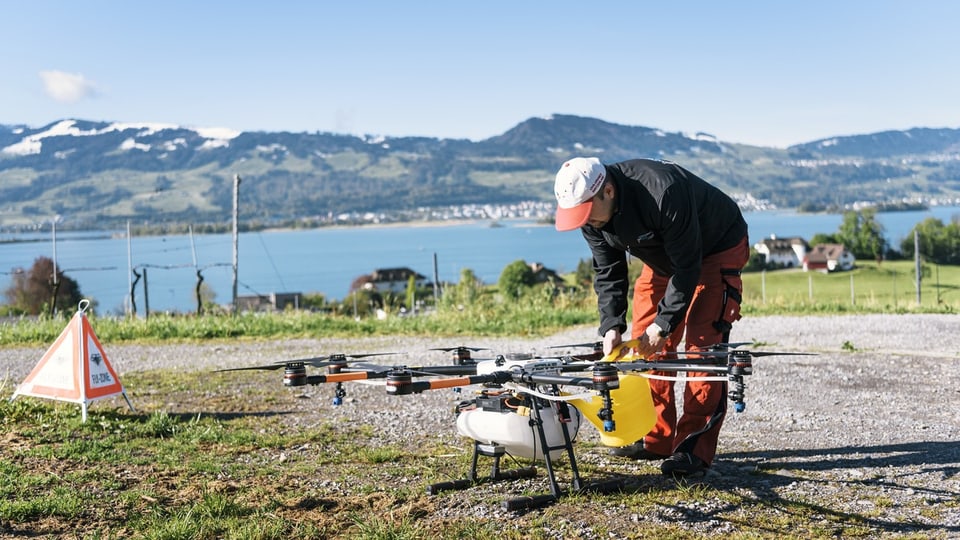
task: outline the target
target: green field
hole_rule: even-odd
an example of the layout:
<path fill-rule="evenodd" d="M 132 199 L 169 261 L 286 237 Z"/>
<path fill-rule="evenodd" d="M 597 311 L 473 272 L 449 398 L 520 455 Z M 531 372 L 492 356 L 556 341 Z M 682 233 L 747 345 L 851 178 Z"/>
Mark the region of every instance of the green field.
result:
<path fill-rule="evenodd" d="M 770 314 L 783 313 L 827 313 L 940 312 L 960 312 L 960 267 L 926 264 L 921 266 L 921 285 L 919 299 L 916 291 L 915 264 L 911 261 L 887 261 L 880 264 L 873 262 L 858 262 L 855 270 L 827 274 L 793 269 L 748 273 L 744 274 L 744 309 L 746 313 Z"/>

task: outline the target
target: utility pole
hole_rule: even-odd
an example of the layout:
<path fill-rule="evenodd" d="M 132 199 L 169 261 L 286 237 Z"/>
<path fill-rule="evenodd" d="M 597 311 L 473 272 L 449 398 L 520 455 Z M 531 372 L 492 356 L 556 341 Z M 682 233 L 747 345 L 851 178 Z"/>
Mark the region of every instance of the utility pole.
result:
<path fill-rule="evenodd" d="M 131 237 L 131 230 L 130 221 L 128 220 L 126 224 L 127 241 L 128 277 L 128 291 L 130 291 L 130 296 L 126 308 L 126 312 L 129 317 L 132 314 L 135 319 L 136 315 L 135 307 L 133 297 L 134 286 L 133 277 L 132 252 Z"/>
<path fill-rule="evenodd" d="M 142 275 L 143 279 L 144 299 L 145 319 L 148 319 L 150 311 L 149 306 L 148 283 L 147 268 L 144 266 Z"/>
<path fill-rule="evenodd" d="M 233 201 L 233 233 L 232 282 L 232 313 L 237 314 L 238 285 L 238 219 L 239 197 L 239 187 L 241 179 L 238 173 L 234 178 Z"/>
<path fill-rule="evenodd" d="M 51 316 L 56 313 L 58 291 L 60 284 L 58 275 L 57 252 L 56 225 L 56 217 L 51 221 L 52 227 L 52 241 L 53 245 L 52 254 L 53 258 L 52 263 L 53 269 L 52 282 L 53 292 L 51 300 L 50 311 Z"/>
<path fill-rule="evenodd" d="M 193 264 L 197 278 L 197 282 L 195 288 L 195 296 L 197 304 L 196 313 L 199 317 L 202 313 L 203 309 L 202 303 L 201 288 L 204 279 L 202 275 L 202 270 L 199 268 L 197 255 L 192 228 L 192 224 L 188 228 L 189 236 L 191 247 Z"/>
<path fill-rule="evenodd" d="M 439 280 L 438 267 L 438 263 L 437 254 L 435 251 L 433 254 L 433 283 L 434 301 L 435 307 L 438 306 L 440 298 Z"/>

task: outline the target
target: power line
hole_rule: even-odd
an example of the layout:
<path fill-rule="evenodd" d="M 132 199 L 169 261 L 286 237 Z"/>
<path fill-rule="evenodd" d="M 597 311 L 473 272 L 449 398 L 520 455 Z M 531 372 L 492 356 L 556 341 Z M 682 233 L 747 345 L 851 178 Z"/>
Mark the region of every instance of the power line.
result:
<path fill-rule="evenodd" d="M 286 286 L 273 259 L 270 254 L 262 237 L 262 234 L 258 232 L 257 236 L 262 246 L 267 258 L 271 265 L 284 290 L 288 290 Z"/>

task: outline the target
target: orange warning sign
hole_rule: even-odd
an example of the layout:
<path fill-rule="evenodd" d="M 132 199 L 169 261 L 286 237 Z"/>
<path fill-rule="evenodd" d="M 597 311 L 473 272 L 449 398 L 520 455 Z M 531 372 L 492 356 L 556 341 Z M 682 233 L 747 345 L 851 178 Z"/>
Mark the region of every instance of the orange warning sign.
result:
<path fill-rule="evenodd" d="M 39 397 L 79 403 L 83 405 L 83 417 L 85 421 L 87 406 L 92 401 L 121 394 L 133 411 L 132 406 L 118 377 L 84 313 L 86 306 L 81 301 L 81 308 L 47 351 L 32 371 L 18 387 L 10 401 L 21 395 Z"/>

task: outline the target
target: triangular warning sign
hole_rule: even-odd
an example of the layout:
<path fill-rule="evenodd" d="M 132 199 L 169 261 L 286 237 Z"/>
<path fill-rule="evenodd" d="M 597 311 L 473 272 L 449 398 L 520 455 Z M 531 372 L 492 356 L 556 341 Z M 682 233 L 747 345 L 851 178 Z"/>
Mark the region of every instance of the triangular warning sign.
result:
<path fill-rule="evenodd" d="M 17 388 L 10 401 L 21 395 L 48 398 L 82 404 L 83 420 L 87 418 L 87 405 L 92 401 L 117 395 L 123 396 L 132 411 L 133 406 L 84 313 L 85 305 L 81 301 L 81 307 L 32 371 Z"/>

